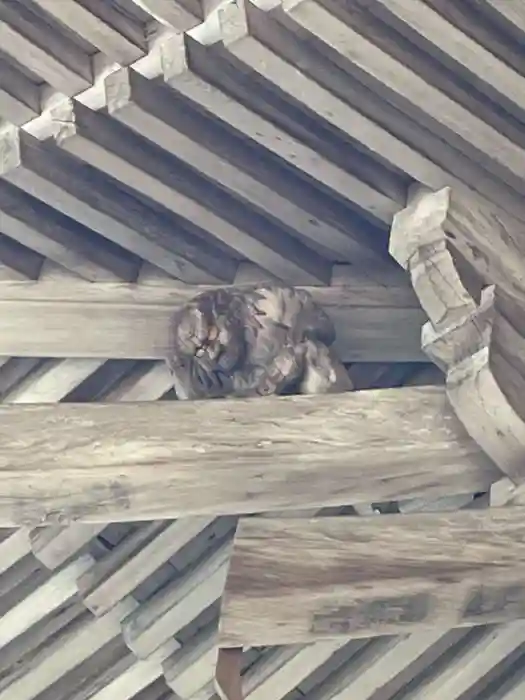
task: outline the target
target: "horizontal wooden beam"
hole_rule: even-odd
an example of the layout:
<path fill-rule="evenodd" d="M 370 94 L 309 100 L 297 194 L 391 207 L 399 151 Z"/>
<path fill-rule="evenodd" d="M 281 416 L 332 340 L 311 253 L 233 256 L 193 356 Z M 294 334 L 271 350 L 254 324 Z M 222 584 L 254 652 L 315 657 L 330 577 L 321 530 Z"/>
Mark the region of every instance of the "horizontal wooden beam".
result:
<path fill-rule="evenodd" d="M 70 358 L 158 359 L 164 357 L 169 344 L 170 321 L 175 310 L 206 287 L 178 285 L 88 284 L 62 281 L 58 282 L 0 283 L 0 355 L 15 356 Z M 366 278 L 345 284 L 326 287 L 307 287 L 316 301 L 330 314 L 337 331 L 336 351 L 344 362 L 372 362 L 427 361 L 421 350 L 420 333 L 425 317 L 408 282 L 404 280 L 393 286 L 383 286 Z"/>
<path fill-rule="evenodd" d="M 444 388 L 419 387 L 318 396 L 271 397 L 266 399 L 122 404 L 77 404 L 0 406 L 0 527 L 57 523 L 143 520 L 305 508 L 473 492 L 486 489 L 501 475 L 467 435 L 447 407 Z"/>
<path fill-rule="evenodd" d="M 447 628 L 488 624 L 525 618 L 525 508 L 513 507 L 504 509 L 463 511 L 459 513 L 400 515 L 364 518 L 335 517 L 309 520 L 257 518 L 242 519 L 238 527 L 222 607 L 219 642 L 222 647 L 233 647 L 309 643 L 322 639 L 343 637 L 352 638 L 408 633 L 438 627 Z"/>

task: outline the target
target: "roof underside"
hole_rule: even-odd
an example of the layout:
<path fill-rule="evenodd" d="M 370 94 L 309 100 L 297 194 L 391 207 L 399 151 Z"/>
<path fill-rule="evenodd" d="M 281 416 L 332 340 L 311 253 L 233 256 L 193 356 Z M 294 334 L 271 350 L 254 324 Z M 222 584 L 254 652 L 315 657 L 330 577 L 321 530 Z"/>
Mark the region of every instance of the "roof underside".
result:
<path fill-rule="evenodd" d="M 226 1 L 221 15 L 214 0 L 6 0 L 0 4 L 0 299 L 8 321 L 0 320 L 0 398 L 7 403 L 171 400 L 175 398 L 155 335 L 172 294 L 192 294 L 198 285 L 272 280 L 318 288 L 323 296 L 345 283 L 356 294 L 355 310 L 340 319 L 338 331 L 348 337 L 343 357 L 358 389 L 442 382 L 440 371 L 425 362 L 418 343 L 423 316 L 403 274 L 388 257 L 388 233 L 393 214 L 405 206 L 409 186 L 470 188 L 520 221 L 525 221 L 525 51 L 525 10 L 513 0 L 260 0 L 252 5 Z M 219 554 L 233 535 L 234 520 L 221 518 L 0 532 L 0 700 L 211 700 L 216 621 L 226 568 Z M 245 693 L 252 700 L 518 700 L 525 689 L 525 623 L 346 642 L 330 641 L 304 647 L 259 648 L 245 650 Z M 82 282 L 98 283 L 92 302 L 106 283 L 131 283 L 125 303 L 107 284 L 108 325 L 82 305 Z M 58 308 L 68 305 L 85 325 L 67 339 L 39 331 L 38 318 L 65 328 L 70 318 Z M 121 312 L 132 326 L 126 331 L 115 322 Z M 486 507 L 479 497 L 465 507 Z M 26 292 L 28 280 L 41 286 Z"/>

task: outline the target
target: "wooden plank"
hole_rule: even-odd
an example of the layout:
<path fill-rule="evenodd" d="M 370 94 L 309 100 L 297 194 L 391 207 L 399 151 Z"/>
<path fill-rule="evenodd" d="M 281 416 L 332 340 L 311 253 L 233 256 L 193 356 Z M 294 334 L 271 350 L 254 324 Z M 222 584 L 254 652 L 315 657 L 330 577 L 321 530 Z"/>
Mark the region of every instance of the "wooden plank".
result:
<path fill-rule="evenodd" d="M 0 574 L 2 574 L 32 551 L 28 532 L 26 528 L 20 528 L 14 532 L 0 543 Z"/>
<path fill-rule="evenodd" d="M 150 404 L 112 404 L 59 404 L 55 406 L 0 406 L 0 436 L 3 447 L 0 469 L 0 522 L 2 526 L 154 519 L 303 508 L 477 492 L 486 489 L 499 475 L 472 440 L 466 437 L 447 407 L 444 388 L 421 387 L 360 392 L 326 396 L 273 397 L 262 400 L 232 400 L 217 402 L 165 402 Z"/>
<path fill-rule="evenodd" d="M 85 605 L 98 616 L 103 615 L 119 601 L 135 589 L 211 523 L 211 518 L 193 518 L 180 520 L 173 523 L 169 522 L 152 523 L 147 533 L 141 533 L 140 538 L 131 536 L 131 541 L 118 548 L 78 579 L 78 586 Z"/>
<path fill-rule="evenodd" d="M 381 85 L 371 85 L 354 73 L 354 64 L 340 61 L 332 49 L 343 34 L 325 34 L 323 26 L 316 25 L 315 30 L 320 41 L 316 44 L 321 51 L 311 52 L 311 41 L 305 41 L 305 30 L 289 15 L 283 15 L 281 2 L 271 0 L 258 5 L 278 8 L 274 13 L 277 23 L 264 13 L 254 11 L 248 4 L 249 36 L 243 38 L 242 43 L 257 42 L 258 72 L 264 73 L 293 99 L 299 101 L 349 138 L 359 142 L 379 159 L 398 169 L 401 162 L 404 171 L 415 180 L 434 188 L 450 185 L 460 189 L 468 187 L 522 220 L 525 216 L 522 200 L 515 191 L 489 172 L 483 164 L 474 162 L 433 129 L 426 128 L 417 116 L 411 118 L 392 101 Z M 360 36 L 367 35 L 373 24 L 374 42 L 381 35 L 384 61 L 394 72 L 397 66 L 389 54 L 403 51 L 392 31 L 374 20 L 372 15 L 361 16 L 376 4 L 361 3 L 359 7 L 353 6 L 352 20 Z M 466 93 L 436 70 L 431 77 L 439 76 L 464 97 Z M 339 4 L 331 4 L 333 19 L 337 19 Z M 419 58 L 409 49 L 404 52 L 415 63 Z M 224 71 L 222 64 L 216 74 L 219 82 Z M 241 100 L 240 94 L 232 83 L 232 92 Z M 337 31 L 346 32 L 346 25 L 341 23 Z M 349 106 L 354 110 L 355 116 L 350 117 Z M 256 59 L 255 55 L 242 61 Z M 466 22 L 470 30 L 473 23 Z"/>
<path fill-rule="evenodd" d="M 31 245 L 47 245 L 43 251 L 51 249 L 54 242 L 60 245 L 58 262 L 62 265 L 69 246 L 76 252 L 81 245 L 74 231 L 68 229 L 66 217 L 103 236 L 97 243 L 99 249 L 103 246 L 104 258 L 123 265 L 123 248 L 150 262 L 173 276 L 191 283 L 204 283 L 233 280 L 237 264 L 227 255 L 210 244 L 203 250 L 202 242 L 184 233 L 176 223 L 157 213 L 121 191 L 101 176 L 96 178 L 79 163 L 57 150 L 52 151 L 30 134 L 13 126 L 4 128 L 0 137 L 0 177 L 66 216 L 61 217 L 55 213 L 51 221 L 62 222 L 62 227 L 55 233 L 50 226 L 30 220 L 31 227 L 19 227 L 11 229 L 15 237 L 24 235 Z M 33 212 L 21 212 L 17 219 L 10 209 L 9 213 L 18 223 Z M 114 247 L 110 242 L 119 246 L 117 257 Z M 41 204 L 40 211 L 46 211 Z M 50 238 L 48 242 L 42 234 Z"/>
<path fill-rule="evenodd" d="M 138 273 L 138 261 L 123 250 L 96 236 L 94 241 L 93 233 L 85 226 L 53 209 L 29 194 L 5 181 L 0 181 L 0 206 L 2 213 L 2 232 L 18 243 L 53 261 L 89 281 L 134 281 Z"/>
<path fill-rule="evenodd" d="M 461 700 L 471 693 L 471 697 L 475 697 L 476 691 L 484 689 L 489 682 L 497 677 L 498 666 L 508 663 L 509 657 L 517 658 L 525 640 L 525 623 L 522 619 L 508 624 L 487 628 L 474 643 L 471 643 L 465 653 L 459 654 L 449 662 L 442 672 L 430 678 L 409 695 L 410 700 L 428 700 L 436 696 L 445 697 L 449 700 Z"/>
<path fill-rule="evenodd" d="M 169 153 L 193 167 L 210 179 L 287 226 L 316 249 L 325 249 L 334 260 L 345 261 L 372 259 L 383 256 L 383 252 L 373 248 L 373 238 L 356 226 L 346 229 L 332 225 L 333 214 L 329 208 L 315 201 L 314 193 L 305 197 L 304 184 L 287 172 L 258 156 L 258 152 L 248 149 L 241 139 L 234 139 L 229 132 L 208 120 L 196 110 L 190 111 L 186 105 L 176 98 L 174 91 L 162 89 L 153 83 L 151 74 L 147 80 L 133 69 L 121 69 L 105 79 L 106 101 L 109 114 L 139 134 L 147 134 L 149 139 Z M 162 75 L 162 63 L 159 59 L 159 75 Z"/>
<path fill-rule="evenodd" d="M 482 4 L 487 6 L 487 9 L 491 11 L 491 16 L 494 17 L 500 16 L 505 21 L 514 28 L 515 33 L 519 39 L 523 39 L 523 35 L 525 35 L 525 8 L 519 0 L 481 0 Z"/>
<path fill-rule="evenodd" d="M 170 322 L 175 311 L 205 288 L 200 286 L 86 284 L 61 281 L 41 281 L 37 283 L 0 283 L 0 356 L 71 358 L 162 359 L 170 345 Z M 421 350 L 420 333 L 425 317 L 407 281 L 402 278 L 394 285 L 386 286 L 366 276 L 373 273 L 373 267 L 363 269 L 363 279 L 357 276 L 347 279 L 346 283 L 330 287 L 306 287 L 316 301 L 330 316 L 337 330 L 335 349 L 343 362 L 367 361 L 372 362 L 423 361 L 427 359 Z"/>
<path fill-rule="evenodd" d="M 329 263 L 269 220 L 250 212 L 232 197 L 197 178 L 190 170 L 184 170 L 183 165 L 164 156 L 150 144 L 125 131 L 111 119 L 86 107 L 78 102 L 69 102 L 52 111 L 57 124 L 56 143 L 62 149 L 133 189 L 137 189 L 156 203 L 197 226 L 224 245 L 283 279 L 305 284 L 325 283 L 329 279 L 331 268 Z"/>
<path fill-rule="evenodd" d="M 517 71 L 498 58 L 446 18 L 420 0 L 381 0 L 368 6 L 372 12 L 403 35 L 411 42 L 435 58 L 456 74 L 461 73 L 466 80 L 500 107 L 519 119 L 523 119 L 525 112 L 525 78 Z M 441 41 L 436 40 L 441 36 Z"/>
<path fill-rule="evenodd" d="M 0 262 L 5 268 L 8 273 L 12 274 L 13 278 L 28 279 L 34 280 L 38 279 L 41 273 L 44 262 L 44 256 L 8 237 L 2 233 L 0 236 Z M 2 227 L 5 232 L 4 221 L 4 217 L 2 211 Z"/>
<path fill-rule="evenodd" d="M 15 697 L 19 700 L 31 700 L 73 669 L 79 666 L 104 646 L 121 634 L 120 621 L 133 611 L 138 604 L 130 598 L 122 601 L 108 614 L 98 619 L 84 620 L 80 627 L 74 625 L 63 634 L 49 640 L 30 662 L 26 664 L 25 673 L 16 678 L 0 692 L 0 700 L 8 700 Z"/>
<path fill-rule="evenodd" d="M 55 574 L 34 590 L 25 598 L 10 608 L 0 619 L 0 647 L 4 647 L 15 638 L 23 633 L 50 613 L 56 610 L 75 595 L 77 591 L 76 581 L 78 576 L 89 568 L 93 563 L 93 558 L 86 554 Z"/>
<path fill-rule="evenodd" d="M 20 404 L 51 403 L 61 400 L 80 383 L 84 381 L 103 365 L 103 361 L 96 359 L 76 359 L 52 360 L 43 363 L 33 372 L 2 397 L 5 404 L 13 403 Z"/>
<path fill-rule="evenodd" d="M 315 692 L 316 700 L 375 700 L 394 697 L 396 693 L 402 692 L 413 679 L 436 663 L 438 659 L 468 634 L 466 630 L 461 628 L 452 630 L 434 629 L 396 638 L 377 639 L 356 659 L 351 658 L 331 675 Z M 312 648 L 317 648 L 318 642 Z"/>
<path fill-rule="evenodd" d="M 40 114 L 40 86 L 34 83 L 22 72 L 4 60 L 0 60 L 0 114 L 3 119 L 17 125 L 21 125 Z"/>
<path fill-rule="evenodd" d="M 137 695 L 140 691 L 144 689 L 162 676 L 162 662 L 179 647 L 177 641 L 172 639 L 161 647 L 147 659 L 137 661 L 131 665 L 122 673 L 118 675 L 98 691 L 89 696 L 89 700 L 124 700 L 129 700 Z"/>
<path fill-rule="evenodd" d="M 203 21 L 204 17 L 199 6 L 199 0 L 134 0 L 132 1 L 162 24 L 182 32 L 188 31 Z"/>
<path fill-rule="evenodd" d="M 127 645 L 139 659 L 147 658 L 163 643 L 188 625 L 221 597 L 225 584 L 231 552 L 231 540 L 228 540 L 209 556 L 164 588 L 161 592 L 123 622 L 123 634 Z"/>
<path fill-rule="evenodd" d="M 104 528 L 106 524 L 86 524 L 82 523 L 64 527 L 58 526 L 51 526 L 43 528 L 36 528 L 29 533 L 31 549 L 34 555 L 43 565 L 52 570 L 57 569 L 91 542 Z"/>
<path fill-rule="evenodd" d="M 330 13 L 316 0 L 285 0 L 283 8 L 300 26 L 326 43 L 337 55 L 341 66 L 355 76 L 360 76 L 367 84 L 388 97 L 408 115 L 421 120 L 427 127 L 488 168 L 518 191 L 523 193 L 523 178 L 525 171 L 523 149 L 497 130 L 448 96 L 401 62 L 391 57 L 367 38 L 354 30 L 344 12 L 339 13 L 342 18 Z"/>
<path fill-rule="evenodd" d="M 355 638 L 421 631 L 435 627 L 459 627 L 514 620 L 525 617 L 525 546 L 523 542 L 523 508 L 514 507 L 505 509 L 463 511 L 459 513 L 388 516 L 365 518 L 318 518 L 305 523 L 290 519 L 246 518 L 239 522 L 221 613 L 220 644 L 224 647 L 303 643 L 329 638 Z"/>
<path fill-rule="evenodd" d="M 127 65 L 138 59 L 147 52 L 147 44 L 144 28 L 129 17 L 123 17 L 109 3 L 105 9 L 107 21 L 74 0 L 34 0 L 34 4 L 105 54 L 114 61 Z"/>
<path fill-rule="evenodd" d="M 287 166 L 305 175 L 324 190 L 338 195 L 342 200 L 351 202 L 379 221 L 389 223 L 399 204 L 337 165 L 257 112 L 229 95 L 227 91 L 216 86 L 221 80 L 210 79 L 209 74 L 214 72 L 214 64 L 218 62 L 220 74 L 222 67 L 219 56 L 207 54 L 208 49 L 186 36 L 172 36 L 161 45 L 164 80 L 167 85 L 234 129 L 285 162 Z"/>
<path fill-rule="evenodd" d="M 3 52 L 36 76 L 64 95 L 73 95 L 91 86 L 93 77 L 91 57 L 85 53 L 67 36 L 63 35 L 54 27 L 42 23 L 28 7 L 18 3 L 14 8 L 8 3 L 3 3 L 0 8 L 0 42 Z"/>

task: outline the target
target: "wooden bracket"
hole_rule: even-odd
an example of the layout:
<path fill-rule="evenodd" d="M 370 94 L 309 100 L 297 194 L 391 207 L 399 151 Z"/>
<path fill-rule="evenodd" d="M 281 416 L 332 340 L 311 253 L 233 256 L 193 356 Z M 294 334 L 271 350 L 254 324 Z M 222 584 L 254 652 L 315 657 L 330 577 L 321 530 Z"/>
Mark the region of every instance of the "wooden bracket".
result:
<path fill-rule="evenodd" d="M 410 273 L 412 285 L 429 320 L 422 328 L 422 348 L 432 361 L 445 372 L 447 396 L 457 416 L 469 434 L 504 473 L 516 484 L 525 483 L 525 424 L 512 407 L 498 385 L 490 366 L 490 347 L 495 310 L 494 301 L 497 291 L 493 285 L 483 289 L 479 306 L 463 285 L 448 247 L 449 239 L 454 239 L 451 222 L 453 215 L 450 187 L 434 192 L 417 190 L 411 198 L 408 206 L 394 217 L 390 238 L 390 252 L 400 265 Z"/>

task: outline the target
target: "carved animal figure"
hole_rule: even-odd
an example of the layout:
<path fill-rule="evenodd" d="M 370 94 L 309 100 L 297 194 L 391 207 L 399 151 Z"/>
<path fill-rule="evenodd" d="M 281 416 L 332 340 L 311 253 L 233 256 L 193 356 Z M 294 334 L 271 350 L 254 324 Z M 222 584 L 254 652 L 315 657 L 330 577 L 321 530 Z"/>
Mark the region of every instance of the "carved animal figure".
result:
<path fill-rule="evenodd" d="M 230 288 L 216 289 L 201 293 L 175 314 L 172 329 L 172 346 L 166 359 L 173 376 L 178 399 L 219 398 L 229 396 L 242 397 L 277 394 L 295 389 L 301 393 L 322 393 L 353 390 L 353 386 L 344 367 L 331 346 L 335 339 L 335 329 L 327 314 L 316 305 L 308 292 L 290 287 L 260 286 L 242 289 Z"/>

